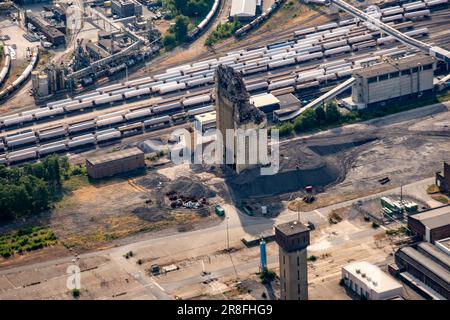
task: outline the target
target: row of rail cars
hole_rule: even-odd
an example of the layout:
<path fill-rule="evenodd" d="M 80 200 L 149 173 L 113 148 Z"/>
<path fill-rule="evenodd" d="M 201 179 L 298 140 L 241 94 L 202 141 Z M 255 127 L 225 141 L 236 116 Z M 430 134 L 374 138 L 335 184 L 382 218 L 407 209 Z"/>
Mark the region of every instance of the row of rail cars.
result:
<path fill-rule="evenodd" d="M 10 69 L 11 63 L 11 57 L 10 52 L 8 46 L 4 45 L 3 48 L 3 53 L 4 61 L 3 66 L 0 72 L 0 87 L 1 87 L 6 79 Z"/>
<path fill-rule="evenodd" d="M 153 117 L 147 118 L 152 112 L 151 108 L 124 113 L 124 112 L 113 114 L 113 113 L 97 117 L 96 119 L 83 121 L 55 127 L 42 129 L 37 131 L 29 130 L 17 134 L 5 136 L 0 138 L 0 164 L 12 164 L 27 160 L 31 160 L 46 156 L 50 154 L 64 152 L 107 142 L 122 138 L 130 131 L 140 131 L 144 129 L 150 130 L 170 125 L 202 113 L 213 111 L 216 108 L 212 105 L 207 105 L 184 112 L 177 113 L 172 115 L 158 115 Z M 198 99 L 207 100 L 206 97 L 195 97 Z"/>
<path fill-rule="evenodd" d="M 32 52 L 30 61 L 28 65 L 20 76 L 9 85 L 4 88 L 4 89 L 0 91 L 0 100 L 8 96 L 14 92 L 17 89 L 28 79 L 37 63 L 38 59 L 38 50 L 36 49 L 32 51 Z"/>
<path fill-rule="evenodd" d="M 381 45 L 396 41 L 391 37 L 376 38 L 377 34 L 353 23 L 344 26 L 338 27 L 334 24 L 323 25 L 315 28 L 322 30 L 311 34 L 309 28 L 294 32 L 298 38 L 302 34 L 300 39 L 269 45 L 256 49 L 231 52 L 224 56 L 218 58 L 180 66 L 168 69 L 162 74 L 136 79 L 99 88 L 93 92 L 75 97 L 49 103 L 45 107 L 39 108 L 0 118 L 0 128 L 6 128 L 72 112 L 119 103 L 132 99 L 157 94 L 162 95 L 214 83 L 214 74 L 216 66 L 220 64 L 228 65 L 241 72 L 245 75 L 250 75 L 291 65 L 304 63 L 354 51 L 358 51 L 363 47 Z M 404 32 L 412 36 L 428 34 L 428 28 L 417 29 Z M 394 26 L 404 29 L 413 27 L 412 22 L 406 22 Z M 253 91 L 252 86 L 248 90 Z"/>
<path fill-rule="evenodd" d="M 204 32 L 207 28 L 220 8 L 220 0 L 214 0 L 213 7 L 212 5 L 211 9 L 204 19 L 199 23 L 197 27 L 190 32 L 189 37 L 192 40 L 196 38 Z"/>

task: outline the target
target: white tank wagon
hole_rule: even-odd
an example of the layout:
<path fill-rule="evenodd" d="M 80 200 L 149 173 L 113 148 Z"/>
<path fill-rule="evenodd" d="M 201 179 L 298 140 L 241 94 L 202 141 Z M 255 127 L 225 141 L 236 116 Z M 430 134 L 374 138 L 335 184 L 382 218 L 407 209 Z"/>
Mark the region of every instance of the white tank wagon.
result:
<path fill-rule="evenodd" d="M 400 15 L 404 13 L 404 8 L 400 7 L 392 7 L 384 9 L 381 10 L 382 14 L 382 17 L 385 17 L 399 15 L 400 13 Z"/>
<path fill-rule="evenodd" d="M 0 156 L 0 165 L 7 165 L 8 163 L 7 158 L 6 160 L 6 156 Z"/>
<path fill-rule="evenodd" d="M 125 99 L 129 99 L 135 97 L 139 97 L 150 94 L 151 92 L 150 88 L 144 88 L 140 89 L 135 89 L 131 91 L 124 93 L 124 97 Z"/>
<path fill-rule="evenodd" d="M 201 104 L 207 103 L 211 102 L 211 95 L 207 94 L 208 95 L 203 95 L 187 98 L 183 100 L 182 101 L 181 103 L 184 107 L 188 107 Z"/>
<path fill-rule="evenodd" d="M 405 35 L 410 36 L 425 36 L 429 34 L 428 28 L 424 27 L 425 28 L 421 28 L 405 32 L 404 33 Z"/>
<path fill-rule="evenodd" d="M 215 110 L 215 106 L 211 105 L 207 106 L 194 109 L 187 111 L 188 116 L 193 116 L 195 115 L 204 113 L 213 111 Z"/>
<path fill-rule="evenodd" d="M 207 77 L 201 78 L 187 81 L 186 84 L 189 88 L 201 85 L 212 83 L 214 83 L 214 76 L 209 76 Z"/>
<path fill-rule="evenodd" d="M 61 126 L 59 127 L 41 130 L 38 131 L 37 134 L 39 138 L 39 140 L 43 140 L 50 139 L 58 137 L 64 136 L 67 134 L 67 130 L 65 126 Z"/>
<path fill-rule="evenodd" d="M 396 15 L 384 17 L 381 18 L 381 21 L 385 23 L 397 21 L 402 21 L 404 18 L 405 17 L 401 14 L 397 15 Z"/>
<path fill-rule="evenodd" d="M 324 69 L 319 69 L 317 70 L 307 72 L 303 72 L 298 74 L 296 82 L 299 83 L 311 81 L 315 81 L 317 78 L 318 77 L 326 73 Z"/>
<path fill-rule="evenodd" d="M 171 119 L 170 116 L 161 116 L 163 117 L 158 117 L 146 120 L 143 123 L 145 127 L 149 127 L 151 126 L 165 124 L 170 123 Z"/>
<path fill-rule="evenodd" d="M 396 39 L 392 36 L 385 36 L 387 37 L 382 37 L 377 39 L 377 44 L 379 45 L 383 45 L 396 42 Z"/>
<path fill-rule="evenodd" d="M 125 94 L 129 92 L 131 92 L 137 89 L 134 87 L 130 88 L 126 87 L 127 88 L 124 88 L 112 91 L 110 94 L 112 97 L 112 95 L 116 95 L 118 94 L 122 95 L 123 98 Z"/>
<path fill-rule="evenodd" d="M 335 41 L 324 43 L 322 45 L 323 49 L 326 50 L 335 48 L 345 46 L 347 45 L 347 40 L 337 40 L 339 41 Z"/>
<path fill-rule="evenodd" d="M 316 31 L 319 32 L 323 30 L 327 30 L 337 28 L 338 26 L 338 24 L 336 23 L 327 23 L 329 24 L 320 25 L 316 27 Z"/>
<path fill-rule="evenodd" d="M 124 88 L 124 84 L 120 83 L 116 83 L 118 84 L 114 84 L 99 88 L 96 90 L 102 94 L 108 93 L 113 91 L 116 90 Z"/>
<path fill-rule="evenodd" d="M 74 138 L 66 143 L 69 149 L 73 149 L 84 146 L 91 145 L 96 143 L 96 139 L 94 135 L 91 134 L 91 135 L 77 137 L 77 139 Z"/>
<path fill-rule="evenodd" d="M 125 119 L 128 121 L 141 118 L 147 117 L 151 115 L 152 115 L 152 109 L 150 108 L 146 108 L 144 109 L 138 110 L 125 114 Z"/>
<path fill-rule="evenodd" d="M 158 89 L 157 89 L 160 94 L 164 94 L 181 90 L 186 88 L 186 83 L 178 83 L 174 82 L 176 83 L 169 83 L 159 86 Z"/>
<path fill-rule="evenodd" d="M 48 144 L 44 144 L 42 145 L 38 148 L 38 152 L 40 157 L 45 156 L 51 154 L 67 151 L 67 146 L 65 141 L 63 142 L 57 142 Z"/>
<path fill-rule="evenodd" d="M 124 117 L 121 115 L 117 116 L 115 116 L 100 120 L 97 120 L 96 123 L 97 127 L 102 127 L 120 123 L 124 121 Z"/>
<path fill-rule="evenodd" d="M 422 10 L 418 11 L 405 13 L 404 16 L 407 19 L 411 19 L 424 18 L 429 17 L 431 13 L 429 9 L 425 9 L 427 10 Z"/>
<path fill-rule="evenodd" d="M 87 130 L 96 128 L 96 125 L 94 120 L 89 120 L 91 121 L 86 121 L 77 123 L 69 124 L 68 131 L 70 133 L 75 133 Z"/>
<path fill-rule="evenodd" d="M 50 102 L 46 104 L 46 107 L 51 108 L 54 106 L 59 105 L 63 103 L 73 101 L 73 99 L 71 98 L 67 98 L 65 99 L 64 99 L 56 101 Z"/>
<path fill-rule="evenodd" d="M 444 5 L 448 3 L 448 0 L 425 0 L 427 7 L 430 8 L 435 6 Z"/>
<path fill-rule="evenodd" d="M 61 107 L 57 107 L 59 108 L 54 108 L 50 110 L 47 110 L 35 113 L 34 116 L 36 120 L 39 120 L 45 118 L 54 116 L 59 115 L 64 113 L 64 109 Z"/>
<path fill-rule="evenodd" d="M 363 34 L 363 35 L 352 37 L 347 40 L 349 44 L 353 44 L 366 41 L 372 40 L 373 38 L 372 34 Z"/>
<path fill-rule="evenodd" d="M 94 104 L 97 105 L 107 104 L 111 104 L 114 102 L 120 101 L 123 100 L 123 96 L 120 94 L 116 94 L 116 95 L 101 97 L 102 98 L 97 98 L 94 100 Z"/>
<path fill-rule="evenodd" d="M 114 130 L 114 131 L 102 134 L 97 134 L 96 137 L 97 142 L 103 142 L 112 140 L 121 138 L 121 132 L 118 130 Z"/>
<path fill-rule="evenodd" d="M 269 91 L 272 90 L 286 87 L 294 85 L 296 81 L 296 78 L 291 78 L 293 79 L 288 79 L 275 82 L 273 82 L 268 85 L 268 89 Z"/>
<path fill-rule="evenodd" d="M 33 144 L 37 142 L 37 138 L 34 134 L 29 136 L 19 138 L 12 140 L 12 139 L 7 141 L 7 146 L 8 148 L 12 148 L 28 144 Z"/>
<path fill-rule="evenodd" d="M 426 9 L 426 3 L 419 1 L 411 3 L 402 5 L 403 9 L 404 8 L 404 13 L 414 11 L 425 9 Z"/>
<path fill-rule="evenodd" d="M 22 161 L 33 159 L 37 158 L 37 149 L 35 146 L 34 148 L 26 149 L 14 152 L 10 152 L 7 156 L 7 159 L 9 164 Z"/>
<path fill-rule="evenodd" d="M 6 142 L 23 138 L 31 136 L 35 136 L 35 132 L 31 130 L 30 131 L 24 132 L 21 133 L 4 136 L 3 138 L 5 141 Z"/>
<path fill-rule="evenodd" d="M 144 78 L 133 79 L 135 80 L 130 80 L 124 83 L 125 85 L 129 87 L 133 87 L 149 83 L 154 81 L 155 80 L 151 77 L 142 77 Z M 168 70 L 165 71 L 168 72 Z"/>
<path fill-rule="evenodd" d="M 1 87 L 4 81 L 5 81 L 10 69 L 11 63 L 11 58 L 8 46 L 4 45 L 3 47 L 3 51 L 4 61 L 3 66 L 0 72 L 0 85 Z"/>
<path fill-rule="evenodd" d="M 333 81 L 337 79 L 337 77 L 335 73 L 329 73 L 331 74 L 327 74 L 320 76 L 319 76 L 316 78 L 319 83 L 325 83 L 323 82 Z"/>
<path fill-rule="evenodd" d="M 279 61 L 271 62 L 268 65 L 268 67 L 269 69 L 273 69 L 281 67 L 286 66 L 293 64 L 297 63 L 296 62 L 295 58 L 287 58 L 289 59 Z"/>
<path fill-rule="evenodd" d="M 24 111 L 20 113 L 21 116 L 25 116 L 32 115 L 32 116 L 36 113 L 42 111 L 50 110 L 50 108 L 48 107 L 44 107 L 42 108 L 38 108 L 26 111 Z M 19 115 L 19 114 L 15 114 L 18 115 Z"/>
<path fill-rule="evenodd" d="M 164 105 L 156 106 L 152 108 L 152 112 L 157 113 L 159 113 L 171 111 L 171 112 L 182 108 L 181 102 L 175 102 L 167 104 Z"/>
<path fill-rule="evenodd" d="M 64 107 L 64 109 L 67 113 L 68 112 L 76 111 L 93 107 L 94 103 L 92 100 L 87 100 L 89 101 L 84 101 Z"/>
<path fill-rule="evenodd" d="M 258 90 L 267 89 L 269 85 L 268 84 L 267 82 L 258 82 L 260 83 L 249 84 L 251 85 L 246 85 L 246 87 L 247 91 L 254 91 Z"/>
<path fill-rule="evenodd" d="M 100 115 L 96 117 L 96 120 L 102 120 L 118 116 L 122 116 L 128 112 L 127 110 L 120 110 L 118 111 L 112 112 Z"/>
<path fill-rule="evenodd" d="M 33 117 L 32 115 L 22 116 L 17 116 L 16 114 L 16 116 L 3 120 L 3 125 L 6 127 L 21 124 L 33 121 Z"/>
<path fill-rule="evenodd" d="M 99 95 L 100 95 L 100 93 L 96 91 L 94 92 L 93 92 L 78 96 L 77 95 L 74 99 L 81 101 L 88 100 L 90 100 L 95 97 Z"/>
<path fill-rule="evenodd" d="M 343 53 L 346 53 L 351 51 L 351 47 L 347 45 L 341 47 L 330 49 L 324 51 L 324 56 L 327 57 Z"/>
<path fill-rule="evenodd" d="M 317 52 L 308 54 L 300 55 L 295 58 L 298 63 L 300 63 L 317 59 L 319 59 L 323 58 L 324 54 L 321 52 Z"/>

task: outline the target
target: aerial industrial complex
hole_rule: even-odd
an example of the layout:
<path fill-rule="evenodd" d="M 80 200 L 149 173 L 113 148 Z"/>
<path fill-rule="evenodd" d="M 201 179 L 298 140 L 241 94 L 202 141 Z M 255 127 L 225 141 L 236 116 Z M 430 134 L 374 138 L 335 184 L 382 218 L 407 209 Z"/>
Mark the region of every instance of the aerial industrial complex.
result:
<path fill-rule="evenodd" d="M 446 0 L 399 0 L 360 2 L 340 0 L 308 1 L 240 0 L 192 1 L 186 6 L 175 1 L 120 0 L 104 1 L 0 1 L 0 299 L 95 299 L 384 300 L 448 300 L 450 296 L 450 128 L 450 2 Z M 70 286 L 65 276 L 84 274 Z"/>

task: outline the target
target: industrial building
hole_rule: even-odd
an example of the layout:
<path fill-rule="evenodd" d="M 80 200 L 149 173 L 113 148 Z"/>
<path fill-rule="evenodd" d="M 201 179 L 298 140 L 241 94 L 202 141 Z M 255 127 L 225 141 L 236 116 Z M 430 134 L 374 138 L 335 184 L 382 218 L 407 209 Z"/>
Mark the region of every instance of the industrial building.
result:
<path fill-rule="evenodd" d="M 378 267 L 365 261 L 357 261 L 359 262 L 354 262 L 342 267 L 342 278 L 346 286 L 363 299 L 372 300 L 387 300 L 402 296 L 403 292 L 403 285 L 384 272 Z"/>
<path fill-rule="evenodd" d="M 132 0 L 112 0 L 111 3 L 111 10 L 114 15 L 118 15 L 120 19 L 121 18 L 129 17 L 134 16 L 138 16 L 142 15 L 142 6 L 139 2 Z"/>
<path fill-rule="evenodd" d="M 86 159 L 86 167 L 89 177 L 96 179 L 107 177 L 122 173 L 128 172 L 133 170 L 145 168 L 145 161 L 144 154 L 139 148 L 130 148 L 128 149 L 103 155 Z"/>
<path fill-rule="evenodd" d="M 450 256 L 446 253 L 430 243 L 426 242 L 422 242 L 416 245 L 404 247 L 397 250 L 395 254 L 395 262 L 398 268 L 398 276 L 404 281 L 430 299 L 442 300 L 445 299 L 450 299 Z"/>
<path fill-rule="evenodd" d="M 221 133 L 225 142 L 227 134 L 231 128 L 235 132 L 240 129 L 244 130 L 251 129 L 257 130 L 266 128 L 267 124 L 267 119 L 264 113 L 249 102 L 250 97 L 247 91 L 241 74 L 228 66 L 219 65 L 216 71 L 216 127 Z M 258 167 L 258 163 L 252 165 L 249 160 L 249 147 L 250 141 L 246 137 L 244 149 L 238 149 L 239 147 L 235 137 L 235 142 L 231 148 L 224 142 L 223 163 L 231 164 L 238 174 L 244 170 L 256 167 Z M 240 161 L 243 152 L 245 161 Z"/>
<path fill-rule="evenodd" d="M 236 17 L 239 21 L 247 21 L 251 20 L 256 17 L 257 5 L 257 0 L 232 0 L 230 15 L 230 20 L 232 20 Z"/>
<path fill-rule="evenodd" d="M 432 243 L 438 240 L 450 237 L 450 205 L 445 206 L 432 209 L 416 214 L 408 216 L 407 220 L 408 228 L 415 234 L 421 237 L 425 241 Z"/>
<path fill-rule="evenodd" d="M 280 107 L 280 100 L 272 94 L 270 93 L 266 93 L 262 94 L 256 95 L 250 97 L 250 103 L 262 111 L 267 114 L 279 109 Z"/>
<path fill-rule="evenodd" d="M 30 12 L 26 12 L 25 19 L 26 24 L 30 24 L 34 27 L 47 38 L 47 41 L 51 43 L 55 46 L 65 45 L 65 37 L 64 33 L 59 30 L 54 26 L 47 22 L 36 14 Z"/>
<path fill-rule="evenodd" d="M 397 60 L 387 61 L 373 66 L 369 68 L 365 68 L 355 71 L 353 75 L 355 82 L 352 87 L 351 106 L 360 109 L 368 107 L 382 106 L 389 102 L 397 100 L 400 98 L 405 99 L 420 97 L 433 91 L 433 81 L 435 65 L 435 59 L 427 55 L 417 55 Z"/>
<path fill-rule="evenodd" d="M 435 183 L 441 192 L 449 192 L 450 190 L 450 166 L 448 163 L 444 162 L 444 167 L 443 171 L 440 171 L 436 173 L 435 178 Z"/>
<path fill-rule="evenodd" d="M 279 247 L 280 281 L 280 300 L 308 300 L 308 286 L 307 263 L 307 247 L 310 242 L 309 228 L 304 225 L 299 221 L 293 221 L 275 226 L 275 240 Z"/>

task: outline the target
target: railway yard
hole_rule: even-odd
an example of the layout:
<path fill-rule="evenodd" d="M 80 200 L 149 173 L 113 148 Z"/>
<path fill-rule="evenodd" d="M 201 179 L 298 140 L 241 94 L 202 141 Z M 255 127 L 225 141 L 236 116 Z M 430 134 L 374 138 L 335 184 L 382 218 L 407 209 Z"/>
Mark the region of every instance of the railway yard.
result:
<path fill-rule="evenodd" d="M 259 262 L 258 248 L 245 246 L 243 239 L 257 239 L 273 231 L 274 226 L 295 219 L 314 225 L 308 255 L 309 299 L 350 299 L 339 283 L 342 264 L 365 259 L 386 270 L 400 242 L 387 234 L 386 230 L 397 230 L 402 224 L 398 220 L 376 229 L 354 209 L 354 202 L 377 203 L 381 196 L 408 195 L 426 209 L 441 206 L 425 190 L 435 182 L 431 177 L 440 170 L 450 151 L 450 101 L 431 99 L 429 104 L 361 122 L 283 137 L 280 141 L 280 175 L 258 176 L 253 169 L 237 174 L 230 168 L 213 165 L 174 164 L 167 153 L 172 146 L 171 133 L 177 128 L 191 128 L 196 116 L 217 110 L 216 69 L 221 64 L 239 71 L 250 97 L 268 92 L 275 96 L 294 94 L 300 102 L 298 111 L 353 77 L 355 72 L 389 61 L 401 61 L 421 54 L 421 49 L 399 41 L 393 36 L 346 13 L 324 16 L 322 24 L 314 24 L 321 11 L 312 9 L 310 21 L 301 26 L 290 26 L 279 32 L 262 29 L 272 36 L 258 37 L 258 29 L 252 31 L 234 44 L 226 41 L 191 63 L 174 64 L 168 68 L 113 81 L 89 91 L 40 105 L 25 105 L 8 112 L 0 113 L 0 164 L 12 167 L 39 161 L 52 154 L 66 155 L 73 165 L 84 165 L 85 159 L 135 147 L 145 152 L 146 172 L 126 174 L 95 182 L 84 180 L 49 211 L 24 220 L 0 226 L 0 234 L 35 225 L 44 225 L 54 231 L 58 238 L 58 245 L 7 259 L 0 258 L 0 299 L 72 299 L 72 294 L 65 286 L 65 269 L 76 261 L 83 274 L 82 299 L 279 299 L 279 279 L 268 285 L 261 285 L 257 273 Z M 396 30 L 431 47 L 450 50 L 450 2 L 445 0 L 427 0 L 410 3 L 389 3 L 379 11 L 381 21 Z M 274 243 L 267 243 L 267 266 L 278 273 L 278 246 Z M 0 71 L 0 83 L 8 76 L 10 57 L 7 50 Z M 300 186 L 314 186 L 315 202 L 305 203 L 306 190 Z M 437 83 L 449 72 L 442 62 L 433 82 Z M 417 293 L 404 285 L 406 299 L 422 299 Z M 157 274 L 149 272 L 155 265 L 166 266 L 168 271 Z M 215 204 L 220 204 L 226 213 L 225 217 L 213 214 Z M 330 216 L 337 212 L 344 218 L 337 223 L 330 222 Z M 349 85 L 336 99 L 351 95 Z M 270 126 L 279 125 L 278 120 L 268 115 Z M 339 103 L 339 111 L 350 112 Z M 218 0 L 213 3 L 217 11 L 220 4 Z M 174 199 L 181 204 L 174 208 Z"/>

